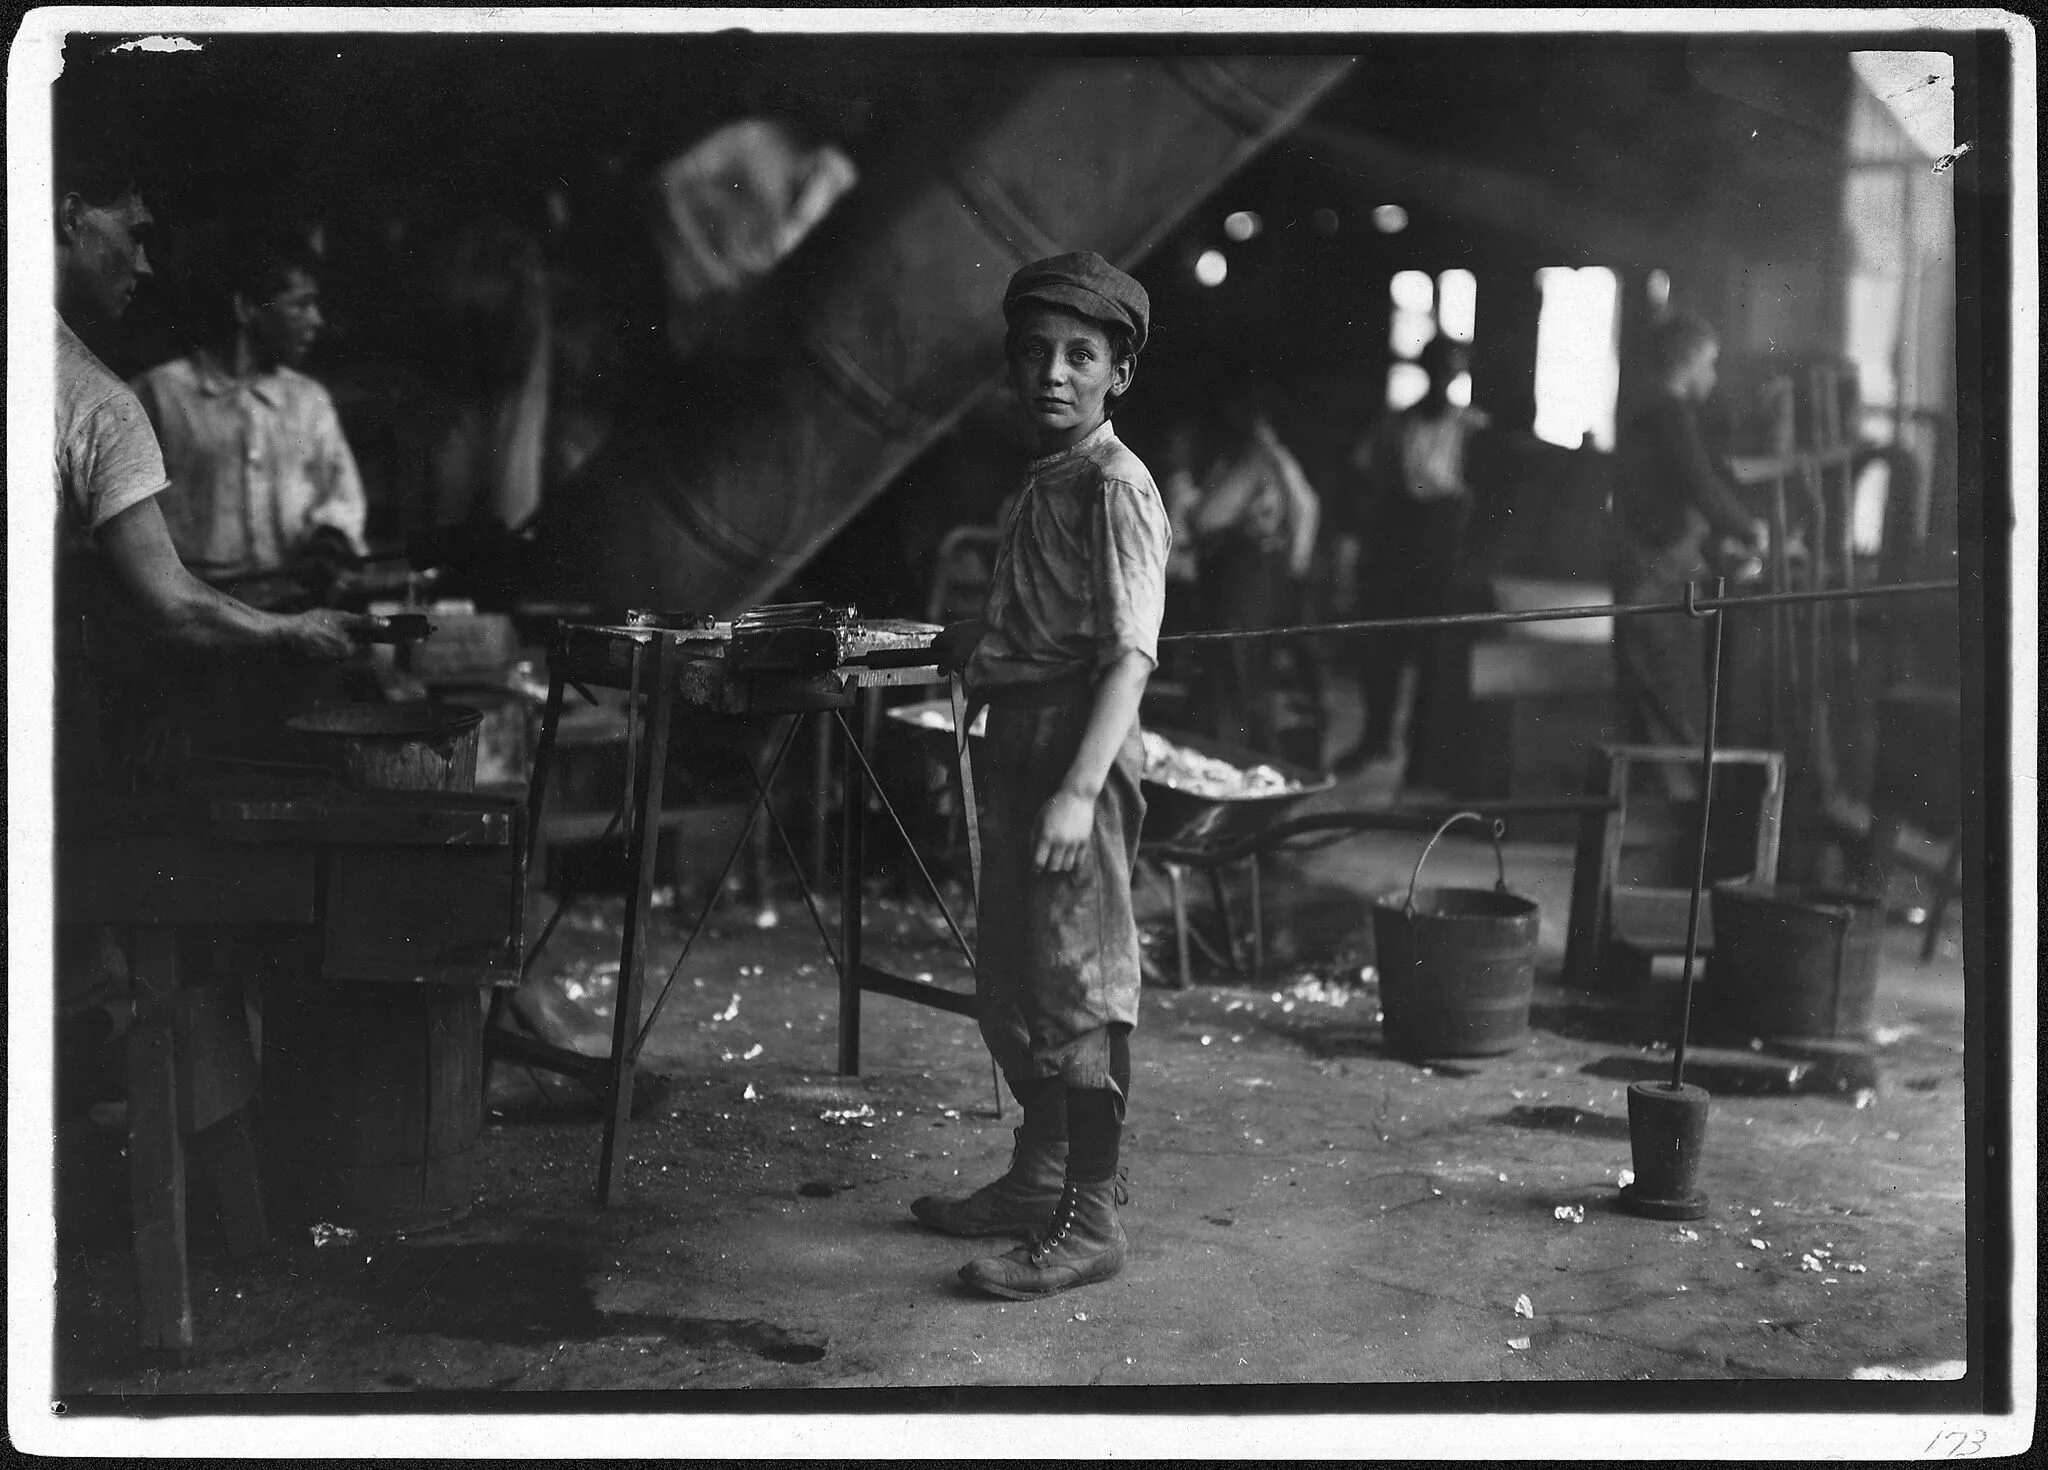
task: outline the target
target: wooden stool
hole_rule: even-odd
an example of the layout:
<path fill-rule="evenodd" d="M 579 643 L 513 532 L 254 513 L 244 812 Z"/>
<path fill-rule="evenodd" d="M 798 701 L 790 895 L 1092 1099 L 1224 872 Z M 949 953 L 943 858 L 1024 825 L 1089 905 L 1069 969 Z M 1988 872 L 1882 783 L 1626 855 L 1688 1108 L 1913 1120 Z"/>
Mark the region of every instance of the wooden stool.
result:
<path fill-rule="evenodd" d="M 1617 887 L 1628 819 L 1630 779 L 1641 766 L 1699 764 L 1700 752 L 1690 747 L 1604 744 L 1596 751 L 1587 794 L 1605 796 L 1611 805 L 1582 817 L 1575 861 L 1564 973 L 1569 983 L 1589 991 L 1645 981 L 1656 956 L 1682 952 L 1691 889 L 1644 885 Z M 1716 750 L 1714 764 L 1761 767 L 1764 781 L 1755 834 L 1753 881 L 1768 883 L 1776 880 L 1785 788 L 1785 759 L 1781 752 L 1750 749 Z M 1709 932 L 1702 906 L 1701 946 L 1705 950 Z M 1618 941 L 1627 948 L 1617 956 Z"/>

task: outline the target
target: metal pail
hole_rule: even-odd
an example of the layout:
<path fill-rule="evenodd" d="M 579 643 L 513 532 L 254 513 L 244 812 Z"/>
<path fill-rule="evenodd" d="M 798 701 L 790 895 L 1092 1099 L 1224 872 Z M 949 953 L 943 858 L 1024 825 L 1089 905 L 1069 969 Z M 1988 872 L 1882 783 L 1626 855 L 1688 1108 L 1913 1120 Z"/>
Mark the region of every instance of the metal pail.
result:
<path fill-rule="evenodd" d="M 1504 825 L 1496 820 L 1491 826 L 1499 875 L 1495 890 L 1416 887 L 1429 851 L 1451 826 L 1462 820 L 1485 820 L 1476 812 L 1461 812 L 1446 820 L 1425 846 L 1404 899 L 1390 894 L 1374 906 L 1374 926 L 1386 1048 L 1397 1054 L 1417 1058 L 1500 1055 L 1518 1048 L 1527 1038 L 1539 925 L 1538 905 L 1508 892 L 1500 840 Z"/>

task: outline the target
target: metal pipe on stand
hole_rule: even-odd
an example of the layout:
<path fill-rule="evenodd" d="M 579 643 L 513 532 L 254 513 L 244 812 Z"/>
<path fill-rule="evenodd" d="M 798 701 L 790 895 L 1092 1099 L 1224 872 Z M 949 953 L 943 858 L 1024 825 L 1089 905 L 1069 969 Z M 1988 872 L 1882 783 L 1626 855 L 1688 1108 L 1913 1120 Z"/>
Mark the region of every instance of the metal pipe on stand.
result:
<path fill-rule="evenodd" d="M 1708 680 L 1708 706 L 1702 750 L 1701 803 L 1695 874 L 1690 894 L 1681 1003 L 1672 1077 L 1668 1084 L 1631 1083 L 1627 1095 L 1634 1177 L 1621 1191 L 1622 1207 L 1632 1213 L 1659 1220 L 1696 1219 L 1707 1213 L 1707 1198 L 1696 1185 L 1708 1114 L 1708 1096 L 1703 1089 L 1685 1084 L 1683 1078 L 1697 963 L 1700 908 L 1705 881 L 1721 682 L 1723 610 L 1699 611 L 1692 584 L 1687 584 L 1687 614 L 1712 617 L 1714 624 Z M 1715 603 L 1724 602 L 1725 577 L 1717 582 Z"/>
<path fill-rule="evenodd" d="M 1684 958 L 1681 1007 L 1670 1091 L 1680 1091 L 1684 1084 L 1684 1068 L 1691 1015 L 1698 954 L 1699 920 L 1707 863 L 1720 697 L 1724 612 L 1717 610 L 1702 615 L 1712 618 L 1713 629 L 1708 677 L 1708 700 L 1702 754 L 1702 792 L 1695 874 L 1690 894 Z M 1716 591 L 1717 598 L 1725 586 L 1725 578 L 1717 578 Z"/>

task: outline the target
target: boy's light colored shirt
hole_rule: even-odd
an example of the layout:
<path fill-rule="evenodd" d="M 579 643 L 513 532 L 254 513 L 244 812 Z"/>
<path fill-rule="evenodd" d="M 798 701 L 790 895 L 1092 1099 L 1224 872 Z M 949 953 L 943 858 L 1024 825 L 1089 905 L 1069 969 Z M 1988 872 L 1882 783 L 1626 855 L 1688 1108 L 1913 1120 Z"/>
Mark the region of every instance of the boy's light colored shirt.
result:
<path fill-rule="evenodd" d="M 172 485 L 160 500 L 174 545 L 191 567 L 214 574 L 270 570 L 287 563 L 317 528 L 330 527 L 342 532 L 361 555 L 367 500 L 330 395 L 315 379 L 283 366 L 245 379 L 235 378 L 203 352 L 157 366 L 134 381 L 136 390 L 157 429 Z"/>
<path fill-rule="evenodd" d="M 1095 674 L 1125 652 L 1139 652 L 1155 664 L 1172 536 L 1166 508 L 1148 469 L 1104 423 L 1078 445 L 1030 463 L 1002 532 L 985 611 L 987 630 L 969 665 L 968 679 L 977 689 L 1039 681 L 1083 670 Z"/>

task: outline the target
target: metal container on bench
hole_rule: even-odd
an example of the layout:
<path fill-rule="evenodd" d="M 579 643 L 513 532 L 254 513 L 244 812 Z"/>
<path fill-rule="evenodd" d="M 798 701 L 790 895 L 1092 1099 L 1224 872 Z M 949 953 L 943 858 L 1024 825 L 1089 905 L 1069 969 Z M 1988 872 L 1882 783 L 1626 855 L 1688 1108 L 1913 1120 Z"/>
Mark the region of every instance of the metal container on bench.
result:
<path fill-rule="evenodd" d="M 1389 1051 L 1417 1059 L 1500 1055 L 1517 1049 L 1527 1038 L 1539 925 L 1538 905 L 1508 892 L 1500 840 L 1504 825 L 1495 820 L 1491 829 L 1499 877 L 1494 890 L 1416 887 L 1430 850 L 1449 828 L 1462 820 L 1484 821 L 1478 812 L 1454 814 L 1437 829 L 1418 860 L 1405 898 L 1395 893 L 1380 900 L 1373 913 L 1385 1043 Z"/>
<path fill-rule="evenodd" d="M 474 790 L 482 711 L 466 706 L 435 703 L 363 703 L 321 710 L 287 721 L 288 727 L 314 742 L 352 790 Z"/>

